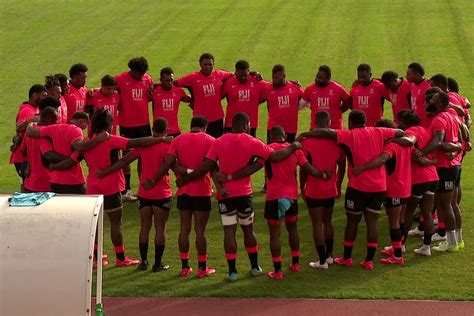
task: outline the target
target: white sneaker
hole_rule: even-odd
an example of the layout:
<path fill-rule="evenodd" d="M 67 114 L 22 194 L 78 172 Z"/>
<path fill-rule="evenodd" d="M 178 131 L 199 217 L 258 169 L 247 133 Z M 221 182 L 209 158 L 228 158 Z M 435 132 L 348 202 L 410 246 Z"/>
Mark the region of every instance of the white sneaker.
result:
<path fill-rule="evenodd" d="M 122 194 L 122 200 L 125 202 L 133 202 L 137 200 L 137 197 L 132 195 L 132 194 L 131 190 L 126 190 L 128 191 L 124 194 Z"/>
<path fill-rule="evenodd" d="M 436 233 L 432 235 L 432 242 L 445 241 L 447 240 L 447 237 L 445 236 L 441 236 L 437 233 Z"/>
<path fill-rule="evenodd" d="M 326 262 L 328 265 L 332 265 L 334 263 L 334 259 L 332 257 L 328 257 L 326 260 Z"/>
<path fill-rule="evenodd" d="M 309 265 L 311 268 L 316 269 L 328 269 L 328 264 L 327 260 L 324 264 L 320 264 L 319 260 L 314 262 L 310 262 Z"/>
<path fill-rule="evenodd" d="M 424 236 L 424 231 L 419 230 L 417 226 L 416 228 L 411 230 L 408 232 L 408 236 L 417 236 L 421 237 Z"/>
<path fill-rule="evenodd" d="M 420 248 L 416 249 L 414 249 L 414 253 L 417 254 L 427 256 L 431 256 L 431 251 L 429 247 L 427 247 L 421 246 Z"/>
<path fill-rule="evenodd" d="M 433 223 L 434 225 L 438 225 L 439 221 L 437 217 L 433 219 Z"/>
<path fill-rule="evenodd" d="M 438 252 L 457 252 L 459 251 L 459 247 L 456 245 L 450 245 L 447 241 L 443 241 L 437 246 L 433 247 L 433 251 L 434 250 Z"/>

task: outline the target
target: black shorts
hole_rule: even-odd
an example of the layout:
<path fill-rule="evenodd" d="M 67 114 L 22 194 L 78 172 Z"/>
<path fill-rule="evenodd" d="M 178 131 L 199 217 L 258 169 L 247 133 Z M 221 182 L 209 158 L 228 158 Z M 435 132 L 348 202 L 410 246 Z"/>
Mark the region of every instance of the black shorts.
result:
<path fill-rule="evenodd" d="M 252 195 L 242 196 L 234 197 L 223 199 L 218 201 L 219 209 L 220 214 L 223 215 L 236 212 L 240 214 L 246 214 L 244 215 L 251 214 L 253 211 Z"/>
<path fill-rule="evenodd" d="M 250 128 L 250 130 L 249 134 L 253 137 L 255 138 L 256 136 L 257 128 Z M 224 130 L 225 133 L 230 133 L 232 132 L 232 128 L 230 127 L 225 127 Z"/>
<path fill-rule="evenodd" d="M 308 197 L 305 197 L 306 203 L 308 208 L 323 208 L 321 207 L 328 208 L 333 208 L 335 203 L 335 198 L 320 199 L 316 199 Z"/>
<path fill-rule="evenodd" d="M 434 194 L 438 187 L 438 181 L 429 181 L 431 182 L 426 182 L 412 185 L 411 192 L 412 197 L 421 198 L 424 197 L 422 196 L 430 192 Z"/>
<path fill-rule="evenodd" d="M 222 119 L 218 119 L 220 120 L 213 121 L 208 123 L 208 125 L 206 129 L 206 133 L 211 136 L 215 138 L 217 138 L 221 137 L 224 133 L 224 120 Z"/>
<path fill-rule="evenodd" d="M 385 197 L 383 204 L 386 208 L 393 208 L 401 206 L 407 204 L 407 198 L 399 198 Z"/>
<path fill-rule="evenodd" d="M 207 196 L 192 196 L 185 194 L 177 196 L 177 208 L 180 210 L 203 211 L 210 211 L 211 209 L 211 197 Z"/>
<path fill-rule="evenodd" d="M 104 195 L 104 211 L 107 212 L 113 212 L 118 210 L 122 208 L 122 197 L 120 192 L 117 193 L 109 195 Z"/>
<path fill-rule="evenodd" d="M 171 211 L 170 210 L 172 206 L 172 198 L 168 198 L 155 200 L 142 198 L 138 196 L 137 199 L 138 208 L 141 210 L 144 207 L 157 207 L 167 211 Z"/>
<path fill-rule="evenodd" d="M 62 194 L 77 194 L 81 195 L 86 194 L 86 185 L 84 184 L 67 185 L 63 184 L 59 184 L 51 183 L 51 191 L 55 193 Z"/>
<path fill-rule="evenodd" d="M 456 183 L 455 181 L 455 186 L 457 189 L 460 185 L 461 181 L 462 168 L 459 169 L 459 173 Z"/>
<path fill-rule="evenodd" d="M 123 127 L 121 126 L 119 127 L 120 131 L 120 136 L 131 139 L 152 136 L 150 125 L 149 124 L 147 125 L 138 126 L 130 127 Z"/>
<path fill-rule="evenodd" d="M 459 175 L 461 170 L 460 166 L 452 166 L 454 167 L 446 168 L 437 168 L 437 171 L 439 179 L 439 183 L 437 191 L 440 192 L 449 192 L 453 190 L 457 181 L 458 181 Z"/>
<path fill-rule="evenodd" d="M 264 216 L 265 219 L 277 220 L 281 219 L 279 218 L 278 203 L 278 199 L 274 199 L 276 200 L 269 200 L 265 201 Z M 286 211 L 285 216 L 286 217 L 290 216 L 294 216 L 298 214 L 298 205 L 297 200 L 293 200 L 293 202 L 289 209 Z"/>
<path fill-rule="evenodd" d="M 386 191 L 378 192 L 365 192 L 349 187 L 348 187 L 346 191 L 345 198 L 345 208 L 347 212 L 354 213 L 362 213 L 369 209 L 375 211 L 380 211 L 382 208 L 386 193 Z"/>
<path fill-rule="evenodd" d="M 286 135 L 286 142 L 291 143 L 295 141 L 296 137 L 296 133 L 286 133 L 285 131 Z M 269 144 L 271 143 L 270 136 L 270 132 L 271 131 L 267 130 L 267 144 Z"/>
<path fill-rule="evenodd" d="M 15 169 L 19 177 L 24 181 L 26 177 L 26 170 L 29 162 L 25 161 L 21 163 L 14 163 Z"/>

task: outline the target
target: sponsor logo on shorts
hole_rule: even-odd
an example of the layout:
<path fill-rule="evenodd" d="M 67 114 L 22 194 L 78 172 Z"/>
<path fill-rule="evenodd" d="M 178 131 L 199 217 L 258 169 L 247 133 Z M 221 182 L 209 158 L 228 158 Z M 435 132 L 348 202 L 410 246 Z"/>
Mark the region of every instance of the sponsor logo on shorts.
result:
<path fill-rule="evenodd" d="M 445 181 L 445 190 L 453 190 L 454 188 L 454 181 Z"/>
<path fill-rule="evenodd" d="M 173 202 L 169 201 L 163 204 L 164 209 L 165 208 L 171 208 L 171 203 Z"/>
<path fill-rule="evenodd" d="M 349 209 L 354 209 L 355 204 L 354 201 L 350 200 L 347 200 L 346 203 L 346 207 Z"/>
<path fill-rule="evenodd" d="M 252 211 L 252 207 L 247 207 L 249 208 L 244 209 L 244 213 L 250 213 Z"/>
<path fill-rule="evenodd" d="M 400 202 L 400 198 L 392 198 L 392 204 L 395 205 L 400 205 L 401 201 Z"/>
<path fill-rule="evenodd" d="M 226 213 L 227 211 L 227 209 L 224 203 L 219 203 L 219 208 L 221 213 Z"/>

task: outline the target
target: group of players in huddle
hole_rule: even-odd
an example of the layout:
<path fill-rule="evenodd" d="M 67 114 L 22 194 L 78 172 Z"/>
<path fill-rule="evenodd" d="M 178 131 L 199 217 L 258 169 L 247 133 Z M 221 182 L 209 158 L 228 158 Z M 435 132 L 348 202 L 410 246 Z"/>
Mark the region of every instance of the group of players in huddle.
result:
<path fill-rule="evenodd" d="M 176 194 L 181 226 L 178 240 L 183 278 L 193 273 L 189 262 L 190 234 L 194 223 L 199 278 L 215 273 L 207 264 L 206 226 L 209 219 L 214 184 L 224 231 L 224 249 L 229 269 L 227 279 L 237 280 L 236 260 L 237 256 L 236 230 L 239 223 L 242 230 L 253 277 L 262 274 L 258 261 L 258 245 L 253 227 L 254 213 L 252 198 L 251 175 L 264 167 L 266 198 L 264 214 L 270 233 L 270 247 L 274 269 L 267 276 L 277 280 L 283 280 L 280 234 L 281 221 L 285 222 L 291 250 L 290 271 L 300 272 L 300 250 L 297 226 L 299 188 L 312 220 L 314 242 L 319 259 L 308 264 L 313 269 L 327 269 L 330 264 L 353 266 L 352 251 L 360 220 L 364 217 L 367 227 L 367 256 L 359 264 L 367 270 L 374 269 L 374 257 L 378 244 L 378 218 L 384 205 L 388 216 L 391 245 L 382 249 L 382 263 L 403 265 L 406 238 L 410 235 L 423 235 L 423 244 L 414 253 L 430 256 L 432 251 L 453 252 L 463 248 L 460 180 L 462 159 L 471 148 L 469 130 L 470 124 L 469 101 L 458 93 L 457 82 L 440 74 L 425 80 L 423 67 L 417 63 L 409 64 L 405 80 L 392 71 L 384 72 L 380 79 L 373 78 L 368 64 L 358 65 L 356 80 L 348 93 L 343 86 L 331 80 L 331 69 L 327 66 L 319 66 L 314 83 L 303 89 L 298 82 L 287 80 L 284 65 L 274 65 L 271 82 L 267 82 L 243 60 L 236 62 L 234 73 L 214 69 L 214 57 L 207 52 L 199 58 L 200 70 L 175 80 L 172 68 L 162 68 L 158 84 L 147 74 L 148 62 L 144 57 L 132 58 L 128 64 L 130 70 L 115 76 L 105 75 L 98 89 L 86 89 L 87 66 L 75 63 L 70 70 L 70 80 L 63 74 L 47 76 L 45 84 L 32 85 L 28 101 L 20 105 L 16 121 L 16 134 L 13 139 L 11 160 L 21 178 L 23 192 L 53 192 L 67 194 L 104 194 L 104 208 L 110 220 L 112 242 L 115 248 L 117 267 L 137 265 L 140 270 L 148 270 L 149 231 L 155 226 L 155 258 L 152 271 L 168 270 L 169 266 L 162 262 L 166 238 L 165 228 L 172 202 L 169 169 L 175 173 L 178 190 Z M 122 200 L 137 200 L 141 218 L 139 242 L 141 261 L 126 256 L 122 233 Z M 336 198 L 340 196 L 347 161 L 349 167 L 345 203 L 347 220 L 344 236 L 344 254 L 333 258 L 334 231 L 332 225 L 332 213 Z M 259 105 L 266 102 L 268 110 L 267 144 L 256 138 Z M 182 101 L 194 110 L 189 132 L 181 134 L 177 112 Z M 310 131 L 297 135 L 298 111 L 307 107 L 311 109 Z M 140 182 L 137 199 L 130 194 L 130 165 L 137 159 Z M 393 104 L 393 121 L 382 118 L 385 99 Z M 421 209 L 421 227 L 410 230 L 417 206 Z M 343 128 L 342 113 L 350 109 L 348 129 Z M 95 264 L 108 265 L 107 255 L 98 259 L 95 251 Z M 87 185 L 80 163 L 86 161 L 88 168 Z M 153 107 L 153 127 L 149 123 L 149 101 Z M 221 102 L 225 97 L 227 101 L 225 116 Z M 431 249 L 432 240 L 440 243 Z M 88 138 L 82 135 L 87 128 Z M 116 135 L 117 124 L 121 136 Z"/>

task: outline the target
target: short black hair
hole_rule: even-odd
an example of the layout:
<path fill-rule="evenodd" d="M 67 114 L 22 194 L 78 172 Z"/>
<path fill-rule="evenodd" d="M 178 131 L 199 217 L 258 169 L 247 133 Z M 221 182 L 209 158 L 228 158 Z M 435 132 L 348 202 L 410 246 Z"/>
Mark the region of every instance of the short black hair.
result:
<path fill-rule="evenodd" d="M 164 133 L 167 131 L 168 127 L 168 122 L 165 118 L 161 117 L 159 117 L 154 121 L 153 126 L 153 131 L 155 131 L 157 133 Z"/>
<path fill-rule="evenodd" d="M 250 66 L 248 62 L 249 61 L 244 60 L 240 60 L 238 61 L 237 61 L 235 65 L 235 69 L 240 70 L 246 70 L 250 68 Z"/>
<path fill-rule="evenodd" d="M 430 82 L 433 84 L 434 82 L 436 86 L 448 87 L 448 79 L 445 75 L 441 74 L 436 74 L 430 78 Z"/>
<path fill-rule="evenodd" d="M 445 109 L 449 104 L 450 102 L 449 95 L 447 93 L 440 91 L 442 92 L 438 92 L 438 94 L 440 98 L 441 103 Z"/>
<path fill-rule="evenodd" d="M 425 96 L 432 95 L 442 91 L 439 87 L 429 87 L 425 92 Z"/>
<path fill-rule="evenodd" d="M 52 119 L 57 120 L 58 114 L 57 115 L 57 110 L 54 108 L 48 106 L 41 110 L 40 115 L 40 119 L 41 121 L 45 121 L 49 119 Z"/>
<path fill-rule="evenodd" d="M 39 84 L 35 84 L 30 87 L 28 95 L 30 99 L 35 93 L 47 92 L 47 90 L 43 85 Z"/>
<path fill-rule="evenodd" d="M 315 118 L 316 126 L 321 125 L 321 123 L 322 123 L 326 124 L 330 119 L 330 113 L 326 111 L 322 110 L 324 111 L 320 111 L 315 114 Z"/>
<path fill-rule="evenodd" d="M 85 112 L 81 112 L 79 111 L 74 113 L 71 118 L 73 120 L 80 119 L 84 119 L 88 124 L 90 120 L 89 118 L 89 115 Z M 104 108 L 101 108 L 104 109 L 105 111 L 109 111 Z M 100 109 L 95 112 L 99 112 L 101 109 Z M 113 121 L 113 116 L 112 119 Z"/>
<path fill-rule="evenodd" d="M 285 73 L 286 71 L 286 67 L 284 65 L 280 64 L 277 64 L 273 66 L 272 70 L 272 74 L 280 73 L 281 72 Z"/>
<path fill-rule="evenodd" d="M 51 74 L 46 76 L 45 77 L 45 88 L 50 89 L 55 86 L 61 86 L 61 82 L 59 81 L 58 77 L 55 76 Z"/>
<path fill-rule="evenodd" d="M 110 75 L 105 75 L 101 80 L 101 85 L 104 86 L 116 86 L 116 81 L 115 77 L 114 77 Z"/>
<path fill-rule="evenodd" d="M 51 96 L 47 96 L 41 100 L 38 107 L 40 111 L 41 111 L 47 107 L 51 107 L 56 109 L 60 107 L 60 101 L 55 97 Z"/>
<path fill-rule="evenodd" d="M 391 120 L 385 119 L 381 119 L 376 122 L 375 127 L 395 128 L 396 128 L 396 124 Z"/>
<path fill-rule="evenodd" d="M 232 128 L 235 129 L 241 129 L 248 125 L 250 121 L 248 114 L 247 114 L 244 112 L 239 112 L 235 114 L 232 119 Z"/>
<path fill-rule="evenodd" d="M 166 75 L 170 75 L 174 74 L 173 69 L 170 67 L 165 67 L 160 70 L 160 76 L 162 76 L 166 74 Z"/>
<path fill-rule="evenodd" d="M 61 73 L 57 73 L 59 74 L 55 74 L 54 77 L 56 77 L 59 81 L 62 84 L 66 84 L 68 80 L 66 75 Z"/>
<path fill-rule="evenodd" d="M 113 124 L 113 116 L 108 109 L 104 108 L 98 108 L 100 109 L 96 110 L 92 116 L 91 125 L 91 134 L 98 134 L 102 132 L 110 130 Z M 82 113 L 86 114 L 83 112 L 77 112 L 73 114 Z M 72 119 L 75 119 L 74 115 Z"/>
<path fill-rule="evenodd" d="M 146 58 L 142 56 L 138 56 L 140 57 L 135 57 L 129 60 L 128 65 L 129 69 L 137 72 L 143 74 L 147 72 L 149 67 L 148 62 Z"/>
<path fill-rule="evenodd" d="M 419 126 L 421 122 L 419 118 L 416 113 L 412 110 L 406 109 L 404 109 L 397 113 L 397 121 L 402 122 L 409 128 L 410 127 L 415 126 Z"/>
<path fill-rule="evenodd" d="M 371 73 L 371 66 L 369 64 L 363 63 L 364 64 L 359 64 L 357 68 L 358 73 L 359 72 L 364 71 L 370 73 Z"/>
<path fill-rule="evenodd" d="M 381 79 L 381 80 L 384 85 L 388 85 L 391 82 L 397 79 L 398 79 L 398 73 L 397 73 L 394 71 L 386 71 L 382 74 Z"/>
<path fill-rule="evenodd" d="M 208 126 L 208 121 L 205 116 L 199 115 L 192 118 L 191 121 L 190 127 L 193 128 L 193 127 L 204 128 Z"/>
<path fill-rule="evenodd" d="M 448 90 L 451 92 L 459 93 L 459 86 L 457 81 L 453 78 L 452 77 L 448 77 Z"/>
<path fill-rule="evenodd" d="M 214 61 L 215 60 L 214 56 L 210 53 L 204 53 L 200 56 L 199 61 L 200 64 L 204 59 L 210 59 Z"/>
<path fill-rule="evenodd" d="M 360 110 L 353 110 L 355 111 L 351 111 L 349 115 L 349 122 L 353 124 L 354 125 L 365 125 L 366 123 L 366 116 L 364 112 Z"/>
<path fill-rule="evenodd" d="M 283 127 L 279 126 L 275 126 L 271 128 L 270 132 L 270 136 L 271 138 L 278 137 L 285 137 L 285 132 Z"/>
<path fill-rule="evenodd" d="M 79 63 L 72 65 L 69 71 L 69 74 L 70 78 L 71 78 L 76 75 L 83 72 L 87 72 L 88 71 L 88 67 L 85 64 Z"/>
<path fill-rule="evenodd" d="M 411 69 L 419 74 L 419 75 L 423 76 L 425 75 L 425 71 L 423 67 L 420 63 L 414 62 L 410 64 L 409 63 L 408 68 Z"/>
<path fill-rule="evenodd" d="M 324 72 L 328 78 L 331 78 L 331 68 L 329 66 L 325 65 L 321 65 L 318 69 L 318 71 Z"/>

